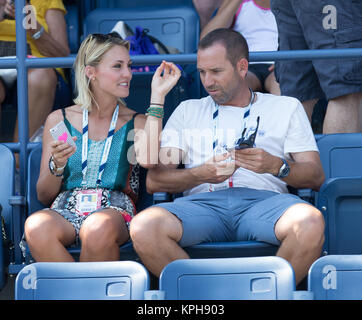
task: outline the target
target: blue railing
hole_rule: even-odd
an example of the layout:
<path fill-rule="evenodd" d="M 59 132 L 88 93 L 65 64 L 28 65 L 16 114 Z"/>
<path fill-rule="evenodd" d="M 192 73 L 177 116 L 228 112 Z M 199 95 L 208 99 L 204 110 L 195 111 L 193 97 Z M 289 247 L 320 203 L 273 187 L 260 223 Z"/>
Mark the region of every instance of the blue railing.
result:
<path fill-rule="evenodd" d="M 15 152 L 19 152 L 20 156 L 20 196 L 25 196 L 25 189 L 27 178 L 27 159 L 28 153 L 33 147 L 35 143 L 29 143 L 28 128 L 28 87 L 27 72 L 29 68 L 44 68 L 53 67 L 72 68 L 75 59 L 74 55 L 68 57 L 50 58 L 26 58 L 26 31 L 23 27 L 22 23 L 25 16 L 22 10 L 25 4 L 25 0 L 16 0 L 16 36 L 17 34 L 16 49 L 17 54 L 16 58 L 4 59 L 0 59 L 0 68 L 16 68 L 18 73 L 17 82 L 18 86 L 17 103 L 18 101 L 19 143 L 6 143 L 7 146 Z M 250 61 L 302 60 L 329 59 L 335 59 L 362 58 L 362 48 L 357 48 L 353 49 L 311 50 L 282 51 L 276 52 L 250 52 Z M 163 60 L 168 60 L 180 64 L 196 64 L 196 54 L 178 54 L 176 55 L 157 55 L 131 56 L 135 65 L 154 64 L 159 64 Z"/>

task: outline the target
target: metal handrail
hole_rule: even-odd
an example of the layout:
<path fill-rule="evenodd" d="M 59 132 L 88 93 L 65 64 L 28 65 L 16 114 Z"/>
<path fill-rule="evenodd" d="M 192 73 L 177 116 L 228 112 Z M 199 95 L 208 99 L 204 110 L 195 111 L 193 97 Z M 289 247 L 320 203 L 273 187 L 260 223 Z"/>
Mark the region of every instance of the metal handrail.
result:
<path fill-rule="evenodd" d="M 347 49 L 332 49 L 310 50 L 273 51 L 254 52 L 250 52 L 250 62 L 270 61 L 289 60 L 304 60 L 306 61 L 322 59 L 337 59 L 362 58 L 362 48 L 349 48 Z M 171 54 L 163 55 L 159 54 L 149 55 L 143 55 L 131 56 L 134 65 L 153 64 L 158 64 L 162 62 L 162 60 L 166 60 L 181 64 L 195 64 L 197 57 L 196 53 L 191 54 Z M 28 68 L 46 68 L 50 67 L 59 68 L 70 68 L 74 65 L 75 55 L 71 55 L 67 57 L 45 58 L 25 58 L 24 65 Z M 14 58 L 0 59 L 0 69 L 5 68 L 16 68 L 18 64 L 19 59 L 15 57 Z"/>

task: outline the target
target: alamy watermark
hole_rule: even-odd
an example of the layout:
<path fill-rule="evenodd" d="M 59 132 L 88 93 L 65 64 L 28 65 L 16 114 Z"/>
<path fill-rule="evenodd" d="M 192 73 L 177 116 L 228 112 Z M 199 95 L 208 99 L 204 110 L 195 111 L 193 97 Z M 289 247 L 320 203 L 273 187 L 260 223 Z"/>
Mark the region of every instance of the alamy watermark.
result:
<path fill-rule="evenodd" d="M 37 287 L 37 281 L 36 283 L 37 277 L 37 272 L 35 267 L 31 265 L 28 265 L 26 269 L 26 270 L 28 274 L 23 278 L 22 285 L 24 289 L 28 290 L 30 289 L 35 290 Z M 22 272 L 24 273 L 25 271 L 23 270 Z"/>
<path fill-rule="evenodd" d="M 22 25 L 25 30 L 36 29 L 37 25 L 36 12 L 36 8 L 32 5 L 28 4 L 23 7 L 22 12 L 26 16 L 23 18 Z"/>
<path fill-rule="evenodd" d="M 323 28 L 326 30 L 332 29 L 335 30 L 337 29 L 337 10 L 335 6 L 333 5 L 327 5 L 323 7 L 322 13 L 327 15 L 323 18 L 322 25 L 323 23 Z"/>
<path fill-rule="evenodd" d="M 337 276 L 336 267 L 332 265 L 327 265 L 322 269 L 322 273 L 325 275 L 322 280 L 322 285 L 325 290 L 336 290 L 337 288 Z"/>

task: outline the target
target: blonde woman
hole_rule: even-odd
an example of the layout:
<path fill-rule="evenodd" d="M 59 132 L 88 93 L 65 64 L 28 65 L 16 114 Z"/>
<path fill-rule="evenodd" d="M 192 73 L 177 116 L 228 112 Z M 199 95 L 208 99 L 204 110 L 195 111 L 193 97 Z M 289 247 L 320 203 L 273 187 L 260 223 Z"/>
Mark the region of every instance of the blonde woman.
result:
<path fill-rule="evenodd" d="M 46 120 L 44 130 L 42 158 L 39 179 L 37 185 L 38 200 L 51 208 L 38 211 L 27 218 L 25 225 L 25 237 L 35 261 L 74 261 L 65 248 L 81 240 L 80 261 L 102 261 L 119 259 L 119 246 L 129 239 L 128 224 L 136 212 L 134 204 L 137 198 L 139 164 L 148 169 L 157 163 L 159 145 L 158 133 L 161 131 L 164 101 L 167 94 L 177 82 L 180 76 L 180 70 L 172 63 L 163 61 L 156 71 L 152 80 L 150 105 L 145 116 L 137 113 L 125 105 L 122 99 L 129 95 L 130 83 L 132 76 L 128 43 L 113 33 L 108 35 L 98 34 L 89 35 L 82 43 L 75 62 L 75 73 L 78 96 L 75 100 L 76 105 L 51 113 Z M 76 145 L 75 147 L 62 141 L 55 141 L 49 131 L 60 122 L 64 121 Z M 131 159 L 133 153 L 137 161 Z"/>

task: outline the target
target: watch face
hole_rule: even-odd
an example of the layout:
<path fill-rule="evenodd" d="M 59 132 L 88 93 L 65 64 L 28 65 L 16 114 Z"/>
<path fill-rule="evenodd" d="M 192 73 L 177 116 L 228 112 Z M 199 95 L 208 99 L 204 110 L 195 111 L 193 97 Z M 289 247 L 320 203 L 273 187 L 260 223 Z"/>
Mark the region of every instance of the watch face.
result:
<path fill-rule="evenodd" d="M 289 167 L 286 166 L 283 170 L 282 172 L 282 176 L 285 177 L 289 174 Z"/>
<path fill-rule="evenodd" d="M 52 170 L 55 170 L 55 165 L 53 160 L 50 161 L 50 166 Z"/>
<path fill-rule="evenodd" d="M 286 161 L 284 160 L 282 161 L 284 162 L 280 169 L 279 174 L 278 176 L 282 178 L 286 177 L 286 175 L 287 177 L 290 171 L 290 168 Z"/>

